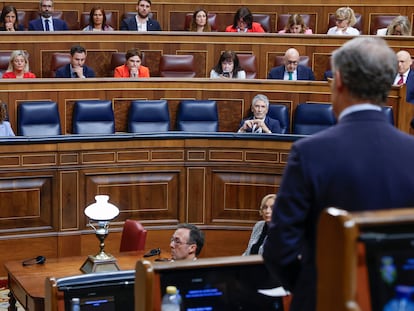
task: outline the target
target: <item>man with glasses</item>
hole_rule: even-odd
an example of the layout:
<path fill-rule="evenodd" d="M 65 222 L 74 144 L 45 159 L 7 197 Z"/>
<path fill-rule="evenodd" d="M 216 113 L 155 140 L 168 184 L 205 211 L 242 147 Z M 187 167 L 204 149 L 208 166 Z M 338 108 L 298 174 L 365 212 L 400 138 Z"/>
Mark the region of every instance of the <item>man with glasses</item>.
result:
<path fill-rule="evenodd" d="M 39 4 L 39 10 L 40 18 L 33 20 L 29 22 L 29 30 L 36 31 L 59 31 L 68 30 L 68 26 L 64 20 L 52 18 L 52 14 L 54 10 L 53 4 L 53 0 L 41 0 Z"/>
<path fill-rule="evenodd" d="M 171 238 L 170 246 L 171 250 L 171 256 L 172 260 L 196 260 L 201 251 L 204 244 L 204 233 L 196 226 L 192 224 L 184 223 L 178 225 L 176 230 Z"/>
<path fill-rule="evenodd" d="M 138 3 L 136 7 L 137 15 L 123 20 L 120 27 L 120 30 L 139 31 L 139 32 L 152 31 L 160 31 L 162 30 L 157 20 L 150 18 L 151 8 L 151 0 L 138 0 Z"/>
<path fill-rule="evenodd" d="M 299 62 L 300 56 L 298 51 L 294 48 L 289 48 L 285 53 L 283 60 L 284 64 L 271 69 L 268 75 L 268 79 L 289 80 L 315 80 L 314 74 L 312 70 L 308 66 L 300 65 Z"/>

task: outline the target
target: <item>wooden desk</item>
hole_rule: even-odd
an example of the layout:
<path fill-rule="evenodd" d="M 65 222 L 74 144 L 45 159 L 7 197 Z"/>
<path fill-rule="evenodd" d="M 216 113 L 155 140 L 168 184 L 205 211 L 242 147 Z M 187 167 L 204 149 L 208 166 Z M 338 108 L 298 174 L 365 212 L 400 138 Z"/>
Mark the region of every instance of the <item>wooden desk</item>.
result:
<path fill-rule="evenodd" d="M 23 266 L 21 261 L 11 261 L 4 264 L 8 274 L 8 279 L 10 291 L 10 302 L 9 311 L 17 311 L 15 304 L 17 300 L 27 311 L 44 311 L 45 288 L 44 284 L 46 277 L 52 276 L 57 278 L 67 276 L 82 274 L 80 268 L 86 259 L 86 257 L 63 257 L 65 258 L 53 259 L 47 258 L 45 264 L 36 264 L 28 266 Z M 143 252 L 139 251 L 136 252 L 128 252 L 114 255 L 117 259 L 119 267 L 124 270 L 134 269 L 138 259 L 142 258 Z"/>

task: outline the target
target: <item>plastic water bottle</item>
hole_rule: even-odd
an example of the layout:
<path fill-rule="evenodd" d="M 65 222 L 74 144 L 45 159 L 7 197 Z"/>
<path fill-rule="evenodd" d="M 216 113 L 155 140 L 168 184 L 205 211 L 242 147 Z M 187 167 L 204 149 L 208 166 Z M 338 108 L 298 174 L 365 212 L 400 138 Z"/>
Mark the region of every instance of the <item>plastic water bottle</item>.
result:
<path fill-rule="evenodd" d="M 166 294 L 163 296 L 161 306 L 161 311 L 180 311 L 181 309 L 181 304 L 182 300 L 180 295 L 176 287 L 174 286 L 167 286 L 166 289 Z"/>
<path fill-rule="evenodd" d="M 80 299 L 78 298 L 72 298 L 71 303 L 71 311 L 80 311 Z"/>

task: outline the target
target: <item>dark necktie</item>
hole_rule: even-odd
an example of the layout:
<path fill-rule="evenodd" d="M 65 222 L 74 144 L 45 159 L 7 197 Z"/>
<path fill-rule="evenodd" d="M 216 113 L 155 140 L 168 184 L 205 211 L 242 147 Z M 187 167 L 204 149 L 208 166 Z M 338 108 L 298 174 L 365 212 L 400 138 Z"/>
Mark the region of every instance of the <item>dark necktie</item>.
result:
<path fill-rule="evenodd" d="M 50 30 L 49 21 L 50 23 L 49 19 L 45 19 L 45 31 L 50 31 Z"/>
<path fill-rule="evenodd" d="M 401 73 L 400 78 L 397 83 L 397 85 L 400 85 L 404 83 L 403 75 Z"/>
<path fill-rule="evenodd" d="M 293 73 L 292 72 L 288 72 L 288 79 L 291 80 L 293 79 Z"/>

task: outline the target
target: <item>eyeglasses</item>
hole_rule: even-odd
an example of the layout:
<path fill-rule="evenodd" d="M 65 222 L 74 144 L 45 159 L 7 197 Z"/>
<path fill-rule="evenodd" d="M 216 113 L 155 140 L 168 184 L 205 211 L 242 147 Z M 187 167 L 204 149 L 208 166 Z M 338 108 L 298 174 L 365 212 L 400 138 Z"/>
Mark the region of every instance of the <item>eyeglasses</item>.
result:
<path fill-rule="evenodd" d="M 195 243 L 183 242 L 177 237 L 171 237 L 170 242 L 176 245 L 177 246 L 179 246 L 185 244 L 190 245 Z"/>
<path fill-rule="evenodd" d="M 298 63 L 298 61 L 289 61 L 288 59 L 287 64 L 292 65 L 297 65 Z"/>
<path fill-rule="evenodd" d="M 52 5 L 43 5 L 40 7 L 45 8 L 52 8 Z"/>

